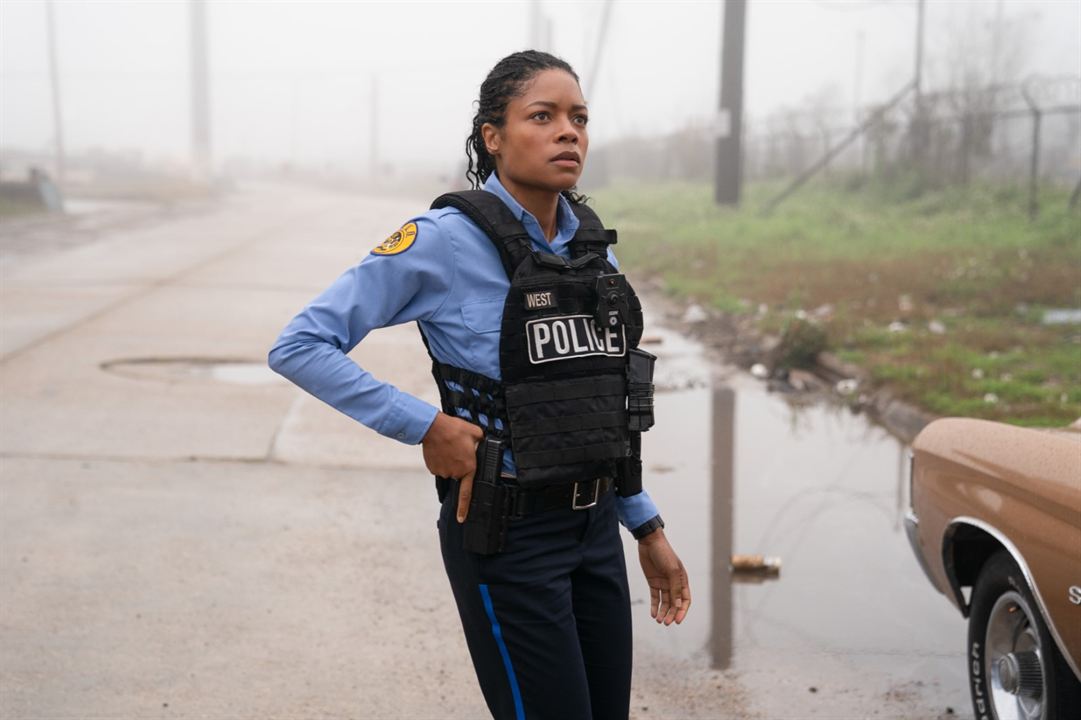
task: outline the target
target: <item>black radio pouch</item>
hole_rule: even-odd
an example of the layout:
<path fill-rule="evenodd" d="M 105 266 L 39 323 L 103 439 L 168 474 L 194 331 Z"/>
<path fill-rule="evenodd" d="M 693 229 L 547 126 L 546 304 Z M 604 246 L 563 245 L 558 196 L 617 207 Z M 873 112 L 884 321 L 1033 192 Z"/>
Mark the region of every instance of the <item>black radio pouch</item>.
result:
<path fill-rule="evenodd" d="M 473 481 L 470 505 L 463 529 L 463 550 L 485 555 L 495 554 L 503 549 L 510 512 L 511 491 L 507 486 L 497 484 L 501 468 L 503 443 L 499 439 L 486 437 L 477 446 L 477 466 Z"/>
<path fill-rule="evenodd" d="M 628 364 L 627 368 L 629 445 L 627 457 L 623 459 L 617 490 L 620 497 L 629 497 L 642 491 L 641 433 L 649 430 L 654 423 L 653 397 L 654 393 L 653 378 L 656 356 L 637 348 L 631 348 L 628 353 Z"/>

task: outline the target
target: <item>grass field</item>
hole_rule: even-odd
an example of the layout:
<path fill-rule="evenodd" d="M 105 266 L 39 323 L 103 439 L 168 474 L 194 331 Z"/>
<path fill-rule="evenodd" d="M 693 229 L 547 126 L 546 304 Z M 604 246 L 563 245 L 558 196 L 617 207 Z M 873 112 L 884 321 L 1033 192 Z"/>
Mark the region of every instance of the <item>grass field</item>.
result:
<path fill-rule="evenodd" d="M 594 194 L 593 204 L 608 224 L 619 229 L 618 253 L 626 267 L 661 278 L 668 293 L 731 313 L 755 314 L 764 331 L 779 332 L 796 316 L 806 314 L 825 328 L 830 350 L 864 368 L 877 386 L 888 386 L 895 394 L 937 414 L 982 417 L 1029 425 L 1062 425 L 1081 417 L 1081 324 L 1044 324 L 1045 309 L 1081 308 L 1081 211 L 1068 209 L 1068 191 L 1047 188 L 1042 194 L 1039 220 L 1029 222 L 1025 195 L 1020 189 L 979 186 L 918 193 L 903 184 L 851 187 L 839 183 L 807 186 L 766 217 L 759 210 L 779 186 L 758 183 L 747 188 L 743 210 L 721 209 L 713 205 L 708 184 L 618 185 Z"/>

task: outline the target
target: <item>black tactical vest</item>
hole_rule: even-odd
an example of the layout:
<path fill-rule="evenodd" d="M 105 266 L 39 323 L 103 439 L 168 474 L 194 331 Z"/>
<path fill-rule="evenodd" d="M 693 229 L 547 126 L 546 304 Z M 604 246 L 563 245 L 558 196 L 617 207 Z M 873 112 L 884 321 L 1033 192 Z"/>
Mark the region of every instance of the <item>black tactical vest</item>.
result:
<path fill-rule="evenodd" d="M 504 306 L 499 355 L 502 382 L 433 360 L 433 374 L 439 387 L 443 412 L 473 421 L 513 450 L 520 486 L 528 488 L 569 483 L 605 476 L 617 478 L 622 496 L 640 491 L 639 431 L 652 424 L 652 404 L 650 395 L 648 424 L 643 422 L 642 403 L 628 402 L 628 359 L 648 357 L 651 376 L 652 356 L 637 350 L 643 326 L 640 302 L 623 275 L 607 261 L 607 247 L 616 241 L 615 231 L 605 229 L 595 213 L 583 204 L 571 204 L 580 224 L 570 244 L 570 259 L 534 250 L 526 230 L 497 195 L 479 190 L 444 194 L 434 201 L 431 208 L 453 207 L 462 211 L 494 242 L 511 283 Z M 631 376 L 631 388 L 643 386 Z"/>

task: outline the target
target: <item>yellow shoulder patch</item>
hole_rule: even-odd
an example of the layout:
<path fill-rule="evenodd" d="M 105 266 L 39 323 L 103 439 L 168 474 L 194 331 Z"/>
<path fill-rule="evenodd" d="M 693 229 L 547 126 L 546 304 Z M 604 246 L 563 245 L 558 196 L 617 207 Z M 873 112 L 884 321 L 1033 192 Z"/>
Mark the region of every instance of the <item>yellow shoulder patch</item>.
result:
<path fill-rule="evenodd" d="M 417 234 L 417 227 L 415 223 L 411 222 L 404 225 L 371 251 L 374 255 L 395 255 L 407 251 L 413 244 Z"/>

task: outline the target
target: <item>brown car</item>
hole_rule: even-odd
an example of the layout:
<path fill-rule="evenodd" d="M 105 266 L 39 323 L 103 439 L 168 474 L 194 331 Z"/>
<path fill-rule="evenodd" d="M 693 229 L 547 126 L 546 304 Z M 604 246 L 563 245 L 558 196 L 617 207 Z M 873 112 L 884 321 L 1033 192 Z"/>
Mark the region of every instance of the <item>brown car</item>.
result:
<path fill-rule="evenodd" d="M 1075 720 L 1081 717 L 1081 424 L 1060 430 L 1039 430 L 974 419 L 945 418 L 931 423 L 915 439 L 912 450 L 911 509 L 905 525 L 917 558 L 932 584 L 950 599 L 968 621 L 968 669 L 976 719 Z"/>

